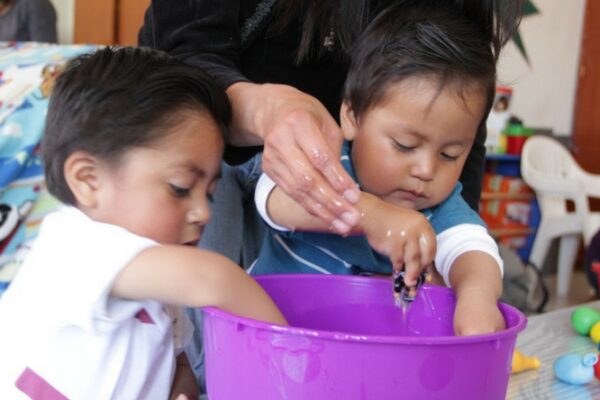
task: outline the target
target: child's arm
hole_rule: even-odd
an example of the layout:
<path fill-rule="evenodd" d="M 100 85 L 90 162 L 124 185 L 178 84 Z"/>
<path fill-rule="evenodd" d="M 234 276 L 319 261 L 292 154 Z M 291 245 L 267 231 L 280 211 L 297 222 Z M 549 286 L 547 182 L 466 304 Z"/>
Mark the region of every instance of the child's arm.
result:
<path fill-rule="evenodd" d="M 372 247 L 377 251 L 389 257 L 395 270 L 400 272 L 403 268 L 406 272 L 405 281 L 407 285 L 414 285 L 421 271 L 432 263 L 435 252 L 436 244 L 435 233 L 426 218 L 420 213 L 414 210 L 393 205 L 383 201 L 375 196 L 365 192 L 361 192 L 360 198 L 356 205 L 361 215 L 358 225 L 350 233 L 364 233 Z M 266 212 L 273 223 L 292 230 L 331 232 L 331 228 L 322 222 L 322 219 L 311 215 L 286 194 L 279 187 L 275 186 L 266 199 Z"/>
<path fill-rule="evenodd" d="M 198 384 L 188 360 L 186 354 L 182 352 L 176 359 L 176 368 L 169 398 L 172 400 L 181 399 L 180 395 L 184 395 L 186 399 L 190 400 L 197 399 L 199 395 L 199 391 Z"/>
<path fill-rule="evenodd" d="M 505 328 L 505 322 L 497 304 L 502 292 L 502 278 L 498 264 L 489 254 L 479 251 L 469 251 L 459 256 L 453 264 L 449 274 L 450 284 L 456 295 L 457 301 L 454 319 L 454 327 L 456 335 L 470 335 L 496 332 Z"/>
<path fill-rule="evenodd" d="M 280 324 L 286 324 L 286 320 L 266 292 L 242 269 L 227 258 L 216 253 L 186 246 L 173 246 L 152 247 L 141 252 L 116 276 L 111 292 L 113 296 L 131 299 L 152 299 L 169 304 L 193 307 L 215 306 L 238 315 Z"/>

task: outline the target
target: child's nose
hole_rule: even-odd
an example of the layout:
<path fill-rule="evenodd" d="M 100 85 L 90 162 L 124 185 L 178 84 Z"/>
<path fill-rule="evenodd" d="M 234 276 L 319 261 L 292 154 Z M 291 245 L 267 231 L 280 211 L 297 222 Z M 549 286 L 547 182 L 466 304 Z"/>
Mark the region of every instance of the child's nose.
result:
<path fill-rule="evenodd" d="M 412 175 L 420 179 L 425 181 L 429 181 L 433 179 L 434 175 L 435 167 L 435 161 L 434 157 L 429 156 L 425 156 L 418 159 L 412 164 L 411 171 Z"/>
<path fill-rule="evenodd" d="M 191 224 L 195 224 L 204 225 L 210 220 L 211 214 L 210 208 L 208 202 L 206 198 L 200 199 L 194 201 L 192 206 L 187 215 L 187 222 Z"/>

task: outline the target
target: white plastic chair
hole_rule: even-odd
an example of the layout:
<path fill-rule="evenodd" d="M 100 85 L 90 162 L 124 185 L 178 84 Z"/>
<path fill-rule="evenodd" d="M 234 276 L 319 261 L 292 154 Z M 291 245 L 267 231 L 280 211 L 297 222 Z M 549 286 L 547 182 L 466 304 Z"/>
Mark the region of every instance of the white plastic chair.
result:
<path fill-rule="evenodd" d="M 558 296 L 565 296 L 569 290 L 572 271 L 582 237 L 586 247 L 600 227 L 600 212 L 591 212 L 588 198 L 600 198 L 600 176 L 586 172 L 580 167 L 567 149 L 557 140 L 544 136 L 533 136 L 525 142 L 521 157 L 521 173 L 524 180 L 535 192 L 540 207 L 541 219 L 532 248 L 529 261 L 541 269 L 553 238 L 560 238 L 558 261 L 557 292 Z M 568 211 L 567 200 L 571 200 L 575 206 L 575 211 Z"/>

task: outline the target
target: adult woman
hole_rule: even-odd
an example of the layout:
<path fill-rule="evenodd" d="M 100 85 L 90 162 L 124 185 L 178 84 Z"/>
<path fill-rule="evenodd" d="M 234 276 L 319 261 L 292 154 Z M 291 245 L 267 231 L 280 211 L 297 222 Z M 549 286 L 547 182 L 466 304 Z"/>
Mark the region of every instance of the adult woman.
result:
<path fill-rule="evenodd" d="M 318 0 L 225 0 L 217 2 L 206 0 L 175 2 L 167 0 L 153 0 L 146 14 L 145 23 L 140 33 L 140 44 L 162 49 L 189 63 L 206 69 L 225 85 L 234 109 L 234 117 L 225 158 L 232 164 L 245 163 L 233 170 L 225 166 L 222 187 L 215 197 L 215 221 L 221 233 L 207 231 L 205 245 L 222 252 L 246 267 L 250 264 L 260 243 L 260 232 L 252 229 L 243 236 L 239 227 L 241 221 L 248 227 L 253 215 L 251 198 L 253 183 L 260 171 L 260 160 L 256 158 L 246 161 L 264 145 L 261 168 L 274 179 L 282 189 L 312 213 L 330 224 L 337 233 L 347 233 L 360 217 L 353 204 L 358 195 L 352 182 L 337 161 L 342 138 L 336 121 L 340 103 L 340 94 L 348 66 L 348 55 L 356 37 L 378 11 L 399 0 L 350 0 L 322 2 Z M 499 48 L 507 41 L 520 20 L 521 1 L 502 2 L 497 0 L 455 0 L 460 2 L 466 11 L 478 15 L 484 15 L 489 29 L 490 45 Z M 484 156 L 485 127 L 482 125 L 461 177 L 463 197 L 476 210 L 480 195 Z M 249 240 L 244 250 L 231 245 L 238 240 L 233 231 Z M 494 31 L 500 32 L 498 42 L 492 39 Z M 232 199 L 236 204 L 225 203 Z"/>

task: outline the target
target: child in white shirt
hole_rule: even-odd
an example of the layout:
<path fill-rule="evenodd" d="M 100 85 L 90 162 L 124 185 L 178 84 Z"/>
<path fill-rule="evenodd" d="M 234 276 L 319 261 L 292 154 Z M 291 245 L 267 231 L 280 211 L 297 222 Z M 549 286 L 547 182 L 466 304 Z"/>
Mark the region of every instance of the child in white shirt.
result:
<path fill-rule="evenodd" d="M 266 293 L 239 267 L 222 256 L 195 247 L 210 216 L 208 200 L 218 180 L 225 131 L 232 112 L 223 88 L 197 68 L 190 67 L 161 53 L 141 48 L 104 49 L 75 59 L 57 81 L 50 102 L 42 148 L 48 190 L 66 205 L 45 219 L 28 258 L 0 302 L 0 398 L 23 399 L 67 398 L 72 399 L 101 399 L 174 398 L 183 393 L 197 397 L 198 388 L 184 353 L 175 354 L 191 336 L 183 313 L 176 313 L 177 324 L 165 308 L 215 306 L 244 316 L 284 324 L 285 320 Z"/>

